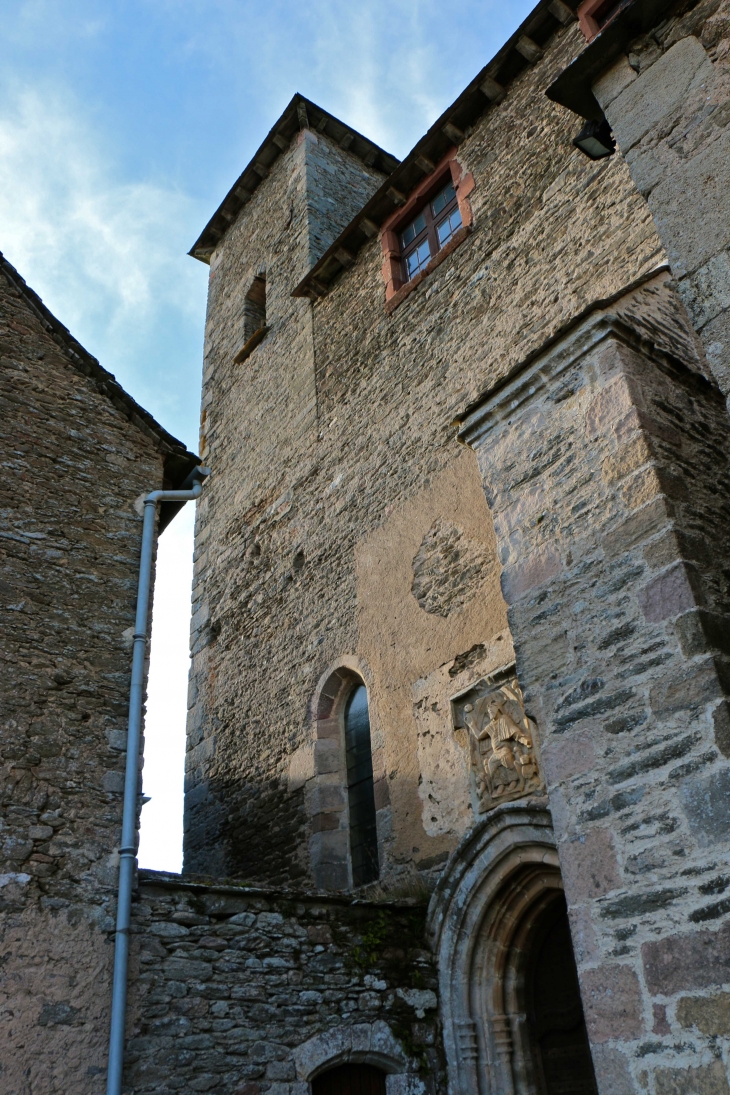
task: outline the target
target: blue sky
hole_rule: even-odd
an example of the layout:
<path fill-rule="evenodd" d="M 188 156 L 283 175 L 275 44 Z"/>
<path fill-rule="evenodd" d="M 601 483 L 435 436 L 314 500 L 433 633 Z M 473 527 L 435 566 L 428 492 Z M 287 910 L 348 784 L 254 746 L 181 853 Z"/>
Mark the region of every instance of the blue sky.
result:
<path fill-rule="evenodd" d="M 459 5 L 431 0 L 309 0 L 267 0 L 0 0 L 4 60 L 0 77 L 0 249 L 71 331 L 169 431 L 196 448 L 207 269 L 185 253 L 295 91 L 303 94 L 402 157 L 530 12 L 533 0 L 463 0 Z M 177 520 L 160 542 L 166 579 L 156 598 L 145 789 L 154 799 L 145 810 L 142 863 L 173 869 L 179 866 L 181 741 L 187 660 L 184 640 L 188 599 L 191 515 Z"/>

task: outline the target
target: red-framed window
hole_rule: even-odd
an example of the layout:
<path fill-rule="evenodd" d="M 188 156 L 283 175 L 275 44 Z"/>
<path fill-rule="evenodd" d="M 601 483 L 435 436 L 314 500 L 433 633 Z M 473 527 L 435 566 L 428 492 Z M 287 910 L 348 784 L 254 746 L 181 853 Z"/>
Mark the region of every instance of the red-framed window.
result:
<path fill-rule="evenodd" d="M 455 158 L 456 150 L 452 149 L 412 193 L 405 202 L 381 227 L 381 244 L 384 256 L 382 272 L 386 288 L 386 309 L 391 312 L 404 297 L 467 237 L 473 222 L 472 211 L 468 196 L 475 186 L 471 173 L 463 174 L 461 166 Z"/>
<path fill-rule="evenodd" d="M 414 220 L 400 232 L 404 280 L 408 282 L 425 269 L 429 262 L 451 239 L 463 223 L 453 182 L 450 178 L 447 184 L 431 201 L 427 202 Z"/>
<path fill-rule="evenodd" d="M 586 39 L 590 41 L 597 36 L 620 11 L 627 7 L 631 0 L 583 0 L 577 10 L 580 28 Z"/>

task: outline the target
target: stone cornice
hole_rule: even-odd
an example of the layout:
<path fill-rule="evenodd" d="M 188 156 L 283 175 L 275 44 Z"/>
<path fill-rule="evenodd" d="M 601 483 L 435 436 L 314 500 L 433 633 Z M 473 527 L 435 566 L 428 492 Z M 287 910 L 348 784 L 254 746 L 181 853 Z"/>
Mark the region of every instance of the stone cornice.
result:
<path fill-rule="evenodd" d="M 628 341 L 640 342 L 646 350 L 646 332 L 640 332 L 618 313 L 607 312 L 613 305 L 652 282 L 666 279 L 669 271 L 668 264 L 663 264 L 629 283 L 610 297 L 597 300 L 562 327 L 547 342 L 524 358 L 502 379 L 482 393 L 454 422 L 458 427 L 457 440 L 468 446 L 485 430 L 487 421 L 496 422 L 509 414 L 544 385 L 548 376 L 553 379 L 613 331 Z M 685 362 L 677 359 L 682 368 L 686 368 Z"/>

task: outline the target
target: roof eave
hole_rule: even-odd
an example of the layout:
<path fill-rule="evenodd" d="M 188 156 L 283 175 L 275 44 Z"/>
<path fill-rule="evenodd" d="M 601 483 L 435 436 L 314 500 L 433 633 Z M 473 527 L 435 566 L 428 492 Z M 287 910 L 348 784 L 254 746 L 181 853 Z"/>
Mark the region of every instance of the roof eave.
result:
<path fill-rule="evenodd" d="M 228 229 L 261 183 L 269 174 L 279 156 L 289 147 L 293 138 L 303 129 L 310 128 L 323 133 L 360 158 L 365 164 L 386 175 L 390 174 L 399 163 L 398 159 L 360 133 L 300 94 L 296 93 L 211 218 L 196 242 L 188 253 L 193 257 L 207 263 Z"/>
<path fill-rule="evenodd" d="M 297 286 L 291 295 L 313 299 L 326 295 L 329 283 L 347 267 L 365 241 L 377 233 L 381 224 L 402 204 L 401 197 L 411 192 L 428 173 L 428 163 L 437 164 L 452 146 L 457 145 L 470 134 L 474 125 L 484 112 L 502 103 L 507 88 L 518 75 L 542 56 L 542 49 L 557 30 L 576 19 L 574 0 L 568 5 L 561 0 L 540 0 L 524 22 L 430 128 Z M 540 52 L 528 60 L 529 43 L 534 43 Z M 344 252 L 345 263 L 337 258 L 337 251 Z"/>

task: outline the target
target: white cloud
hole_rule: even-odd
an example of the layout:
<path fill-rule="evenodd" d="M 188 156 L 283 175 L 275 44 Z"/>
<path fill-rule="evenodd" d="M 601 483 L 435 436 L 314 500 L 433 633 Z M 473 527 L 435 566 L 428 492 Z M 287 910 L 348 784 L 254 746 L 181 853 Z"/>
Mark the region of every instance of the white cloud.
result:
<path fill-rule="evenodd" d="M 0 248 L 63 323 L 154 414 L 164 413 L 166 401 L 159 389 L 165 385 L 164 370 L 173 363 L 160 361 L 150 374 L 149 344 L 163 312 L 191 327 L 202 324 L 205 280 L 185 253 L 204 219 L 194 200 L 171 186 L 156 181 L 123 181 L 110 151 L 111 141 L 94 129 L 75 102 L 55 87 L 35 85 L 18 89 L 0 88 Z"/>

